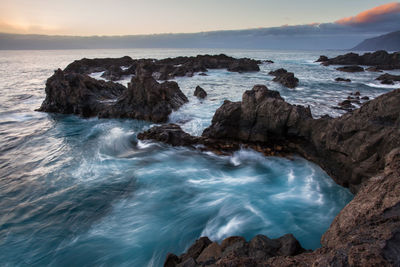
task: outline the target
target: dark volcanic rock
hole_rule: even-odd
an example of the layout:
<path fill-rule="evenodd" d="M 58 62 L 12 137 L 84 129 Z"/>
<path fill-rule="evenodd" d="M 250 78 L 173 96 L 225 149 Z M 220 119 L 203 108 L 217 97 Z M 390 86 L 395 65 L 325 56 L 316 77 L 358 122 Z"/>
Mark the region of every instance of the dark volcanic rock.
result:
<path fill-rule="evenodd" d="M 46 97 L 38 111 L 53 112 L 65 114 L 76 114 L 85 117 L 95 116 L 104 110 L 108 109 L 112 103 L 126 91 L 126 87 L 117 83 L 101 81 L 88 77 L 90 76 L 74 73 L 66 73 L 59 69 L 46 81 Z"/>
<path fill-rule="evenodd" d="M 228 71 L 237 72 L 250 72 L 259 71 L 260 69 L 258 65 L 260 61 L 256 61 L 251 59 L 243 58 L 245 59 L 239 59 L 229 64 L 228 68 L 227 69 Z"/>
<path fill-rule="evenodd" d="M 260 85 L 255 85 L 253 89 L 245 92 L 242 98 L 242 102 L 235 102 L 225 101 L 223 105 L 217 110 L 213 117 L 211 126 L 202 133 L 204 137 L 219 139 L 232 139 L 247 142 L 269 142 L 278 139 L 286 139 L 286 134 L 293 135 L 298 134 L 298 126 L 300 121 L 312 118 L 310 109 L 286 103 L 277 91 L 268 90 L 266 86 Z"/>
<path fill-rule="evenodd" d="M 316 62 L 326 62 L 330 59 L 326 56 L 322 55 L 319 57 L 320 58 L 315 61 Z"/>
<path fill-rule="evenodd" d="M 359 72 L 363 72 L 364 70 L 365 69 L 359 66 L 345 66 L 343 67 L 336 68 L 336 70 L 344 72 L 352 72 L 350 73 Z"/>
<path fill-rule="evenodd" d="M 202 88 L 199 86 L 198 86 L 195 88 L 194 95 L 195 96 L 199 98 L 204 99 L 207 95 L 206 91 Z"/>
<path fill-rule="evenodd" d="M 305 251 L 300 245 L 298 241 L 290 234 L 276 239 L 270 239 L 263 235 L 258 235 L 248 242 L 242 237 L 233 236 L 229 237 L 222 241 L 220 246 L 217 242 L 210 243 L 205 247 L 202 242 L 199 246 L 199 241 L 203 239 L 209 241 L 208 238 L 204 237 L 196 241 L 188 251 L 180 256 L 169 254 L 165 262 L 164 266 L 179 266 L 188 258 L 195 259 L 191 262 L 196 264 L 192 266 L 254 266 L 258 263 L 261 263 L 272 257 L 279 256 L 295 256 Z M 193 247 L 197 248 L 196 253 L 193 253 Z M 176 262 L 176 259 L 180 259 L 180 262 Z M 201 251 L 197 250 L 201 247 Z M 175 265 L 171 265 L 171 263 L 175 263 Z"/>
<path fill-rule="evenodd" d="M 134 60 L 128 56 L 125 56 L 120 58 L 100 58 L 90 59 L 84 58 L 80 60 L 77 60 L 68 65 L 64 70 L 64 72 L 69 73 L 89 74 L 94 72 L 98 72 L 105 71 L 112 68 L 119 67 L 129 67 L 135 64 L 136 60 Z"/>
<path fill-rule="evenodd" d="M 381 70 L 376 67 L 369 67 L 365 69 L 366 71 L 373 72 L 383 72 Z"/>
<path fill-rule="evenodd" d="M 275 76 L 276 77 L 272 80 L 275 82 L 278 82 L 285 86 L 286 87 L 291 88 L 295 88 L 298 84 L 299 80 L 294 76 L 294 73 L 293 73 L 281 68 L 277 70 L 269 72 L 269 75 Z"/>
<path fill-rule="evenodd" d="M 352 101 L 350 100 L 345 100 L 343 101 L 338 104 L 342 109 L 347 110 L 351 110 L 355 109 L 355 106 L 352 105 Z"/>
<path fill-rule="evenodd" d="M 105 71 L 101 77 L 115 81 L 120 79 L 124 76 L 135 74 L 138 65 L 145 65 L 155 79 L 160 80 L 165 80 L 172 79 L 176 77 L 191 76 L 197 72 L 203 73 L 210 69 L 226 69 L 233 72 L 251 72 L 260 70 L 258 65 L 263 62 L 247 58 L 234 58 L 221 54 L 219 55 L 199 55 L 195 57 L 184 57 L 168 58 L 159 60 L 153 59 L 132 59 L 129 57 L 97 59 L 83 59 L 75 61 L 67 66 L 64 71 L 70 73 L 91 74 L 89 73 Z"/>
<path fill-rule="evenodd" d="M 136 74 L 128 85 L 127 89 L 117 102 L 108 109 L 100 113 L 99 116 L 108 118 L 112 117 L 127 118 L 131 118 L 156 122 L 166 122 L 170 113 L 177 109 L 188 101 L 185 95 L 181 92 L 177 83 L 166 81 L 168 82 L 159 83 L 152 77 L 147 69 L 138 67 Z"/>
<path fill-rule="evenodd" d="M 337 82 L 351 82 L 351 80 L 349 79 L 347 79 L 339 77 L 334 80 Z"/>
<path fill-rule="evenodd" d="M 157 126 L 153 127 L 147 131 L 138 134 L 138 139 L 145 140 L 154 140 L 158 141 L 175 146 L 190 146 L 199 143 L 199 138 L 190 135 L 182 130 L 181 127 L 175 124 L 167 124 L 165 125 Z"/>
<path fill-rule="evenodd" d="M 393 75 L 386 73 L 384 74 L 379 76 L 376 80 L 382 81 L 380 82 L 383 84 L 387 84 L 392 85 L 396 82 L 400 82 L 400 75 Z"/>
<path fill-rule="evenodd" d="M 399 69 L 400 67 L 400 52 L 396 52 L 391 54 L 384 51 L 377 51 L 373 53 L 366 53 L 363 55 L 359 55 L 355 53 L 349 53 L 344 55 L 340 55 L 334 58 L 329 59 L 325 56 L 321 56 L 317 61 L 322 63 L 324 65 L 359 65 L 374 66 L 378 69 L 384 70 Z"/>
<path fill-rule="evenodd" d="M 186 97 L 180 90 L 176 82 L 170 82 L 158 83 L 153 77 L 149 76 L 149 72 L 145 68 L 139 67 L 135 76 L 131 81 L 127 88 L 117 83 L 100 81 L 81 74 L 72 73 L 68 73 L 58 70 L 53 76 L 49 78 L 46 84 L 46 98 L 40 107 L 39 111 L 53 112 L 67 114 L 76 114 L 86 117 L 95 116 L 111 118 L 130 118 L 146 120 L 156 122 L 163 122 L 167 121 L 169 114 L 188 101 Z"/>

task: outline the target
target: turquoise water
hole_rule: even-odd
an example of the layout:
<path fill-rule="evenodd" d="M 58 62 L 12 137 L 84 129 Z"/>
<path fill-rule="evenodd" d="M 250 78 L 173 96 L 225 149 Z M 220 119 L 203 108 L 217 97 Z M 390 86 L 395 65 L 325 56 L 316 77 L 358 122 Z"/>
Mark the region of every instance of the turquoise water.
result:
<path fill-rule="evenodd" d="M 77 117 L 34 112 L 44 99 L 44 83 L 54 70 L 82 57 L 114 57 L 128 55 L 134 58 L 152 57 L 161 58 L 172 56 L 223 52 L 232 56 L 275 60 L 275 64 L 261 66 L 261 72 L 248 74 L 229 73 L 223 70 L 210 71 L 208 76 L 176 79 L 182 90 L 189 98 L 190 102 L 170 116 L 170 121 L 178 123 L 191 134 L 199 135 L 210 123 L 213 114 L 225 99 L 240 100 L 243 91 L 258 83 L 265 84 L 271 89 L 279 90 L 290 103 L 310 104 L 314 117 L 326 114 L 337 116 L 342 112 L 330 108 L 355 89 L 372 98 L 394 87 L 382 87 L 373 81 L 377 73 L 345 74 L 336 72 L 333 67 L 326 68 L 312 62 L 323 52 L 314 53 L 228 50 L 224 51 L 195 50 L 71 50 L 67 51 L 0 51 L 0 265 L 103 266 L 161 266 L 167 252 L 180 254 L 198 237 L 205 235 L 217 241 L 232 235 L 242 235 L 249 239 L 258 233 L 276 237 L 292 232 L 305 248 L 315 249 L 320 246 L 319 240 L 337 214 L 353 197 L 348 190 L 338 186 L 316 165 L 298 157 L 286 158 L 265 157 L 251 150 L 241 150 L 230 156 L 218 156 L 185 148 L 173 148 L 162 144 L 136 141 L 136 133 L 152 127 L 150 123 L 133 120 L 82 119 Z M 301 81 L 297 90 L 285 89 L 272 82 L 268 70 L 284 67 L 294 72 Z M 191 95 L 198 84 L 209 93 L 208 98 L 200 102 Z M 351 78 L 354 82 L 350 84 L 339 84 L 332 81 L 338 76 Z M 333 56 L 341 52 L 328 52 Z"/>

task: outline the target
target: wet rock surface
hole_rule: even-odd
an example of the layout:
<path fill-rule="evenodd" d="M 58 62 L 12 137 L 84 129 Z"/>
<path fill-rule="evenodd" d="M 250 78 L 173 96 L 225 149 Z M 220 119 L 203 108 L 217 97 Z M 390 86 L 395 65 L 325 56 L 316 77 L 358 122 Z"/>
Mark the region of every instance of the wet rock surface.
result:
<path fill-rule="evenodd" d="M 351 80 L 349 79 L 339 77 L 334 80 L 337 82 L 351 82 Z"/>
<path fill-rule="evenodd" d="M 307 250 L 302 248 L 298 241 L 290 234 L 286 235 L 276 239 L 271 239 L 263 235 L 258 235 L 248 242 L 243 237 L 235 236 L 229 237 L 225 239 L 219 244 L 216 242 L 212 242 L 206 237 L 202 237 L 198 240 L 189 248 L 187 252 L 179 256 L 179 257 L 173 254 L 169 254 L 163 266 L 185 266 L 185 265 L 189 258 L 191 266 L 255 266 L 265 261 L 270 258 L 277 256 L 293 256 L 302 253 Z"/>
<path fill-rule="evenodd" d="M 195 88 L 194 95 L 195 96 L 201 99 L 204 99 L 207 95 L 206 91 L 202 88 L 202 87 L 198 86 Z"/>
<path fill-rule="evenodd" d="M 364 103 L 371 99 L 367 96 L 361 96 L 360 92 L 358 91 L 354 92 L 356 93 L 351 92 L 347 98 L 347 99 L 343 101 L 338 103 L 338 106 L 335 106 L 331 108 L 344 110 L 350 112 L 359 107 Z"/>
<path fill-rule="evenodd" d="M 127 90 L 127 88 L 119 83 L 107 82 L 94 79 L 86 75 L 75 73 L 66 73 L 59 69 L 46 81 L 46 97 L 38 111 L 55 112 L 65 114 L 76 114 L 85 117 L 95 116 L 107 108 Z"/>
<path fill-rule="evenodd" d="M 325 56 L 321 56 L 317 61 L 326 66 L 331 65 L 358 65 L 373 66 L 375 67 L 374 71 L 381 70 L 385 70 L 400 69 L 400 52 L 389 53 L 385 51 L 381 50 L 382 51 L 378 51 L 371 53 L 366 53 L 361 55 L 354 53 L 349 53 L 332 58 L 329 58 Z"/>
<path fill-rule="evenodd" d="M 297 86 L 299 82 L 298 78 L 296 78 L 292 72 L 289 72 L 285 69 L 281 68 L 274 71 L 269 72 L 269 75 L 275 76 L 276 77 L 272 80 L 275 82 L 277 82 L 281 84 L 286 87 L 290 88 L 294 89 L 293 88 L 297 87 Z"/>
<path fill-rule="evenodd" d="M 338 71 L 353 73 L 356 72 L 364 72 L 364 68 L 354 65 L 356 66 L 346 66 L 337 68 Z"/>
<path fill-rule="evenodd" d="M 394 75 L 386 73 L 384 74 L 379 76 L 376 80 L 379 80 L 382 84 L 386 84 L 391 85 L 395 84 L 395 82 L 400 82 L 400 75 Z"/>
<path fill-rule="evenodd" d="M 53 76 L 49 78 L 46 84 L 46 98 L 38 110 L 40 111 L 61 113 L 66 114 L 76 114 L 85 117 L 89 117 L 96 116 L 106 118 L 129 118 L 138 119 L 156 122 L 166 122 L 170 113 L 178 108 L 188 101 L 176 82 L 169 82 L 159 83 L 152 77 L 150 72 L 146 70 L 145 65 L 139 65 L 136 71 L 136 75 L 132 79 L 127 88 L 121 84 L 93 79 L 86 75 L 57 70 Z"/>

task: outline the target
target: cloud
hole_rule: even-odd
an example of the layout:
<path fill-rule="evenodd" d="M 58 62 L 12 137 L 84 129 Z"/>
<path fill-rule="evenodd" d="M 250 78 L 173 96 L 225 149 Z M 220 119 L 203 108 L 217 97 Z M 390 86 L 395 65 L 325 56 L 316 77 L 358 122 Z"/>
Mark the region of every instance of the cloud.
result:
<path fill-rule="evenodd" d="M 362 12 L 355 16 L 343 18 L 334 22 L 341 25 L 356 26 L 364 24 L 369 24 L 377 22 L 383 21 L 397 17 L 400 13 L 400 2 L 393 2 L 391 3 L 385 4 Z"/>
<path fill-rule="evenodd" d="M 0 20 L 0 32 L 5 33 L 12 33 L 27 34 L 31 33 L 40 34 L 54 34 L 60 32 L 60 28 L 59 28 L 52 26 L 44 25 L 28 24 L 24 23 L 8 22 Z"/>

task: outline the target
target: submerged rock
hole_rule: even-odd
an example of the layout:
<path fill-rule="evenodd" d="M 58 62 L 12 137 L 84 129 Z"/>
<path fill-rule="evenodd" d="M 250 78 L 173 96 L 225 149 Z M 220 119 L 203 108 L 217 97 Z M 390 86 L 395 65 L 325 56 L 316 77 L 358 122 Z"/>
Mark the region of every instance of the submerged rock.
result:
<path fill-rule="evenodd" d="M 400 82 L 400 75 L 393 75 L 386 73 L 384 74 L 379 76 L 376 80 L 382 81 L 380 82 L 383 84 L 393 85 L 396 82 Z"/>
<path fill-rule="evenodd" d="M 336 70 L 344 72 L 348 72 L 352 73 L 357 72 L 364 72 L 364 68 L 363 68 L 359 66 L 346 66 L 342 67 L 336 68 Z"/>
<path fill-rule="evenodd" d="M 195 88 L 194 95 L 195 96 L 199 98 L 204 99 L 207 95 L 206 91 L 202 88 L 199 86 L 198 86 Z"/>
<path fill-rule="evenodd" d="M 373 53 L 366 53 L 362 55 L 359 55 L 355 53 L 349 53 L 344 55 L 340 55 L 334 58 L 329 59 L 329 58 L 325 56 L 321 56 L 316 62 L 322 62 L 322 64 L 326 66 L 329 65 L 355 65 L 376 66 L 375 70 L 383 70 L 400 69 L 400 52 L 395 52 L 391 54 L 385 51 L 381 50 L 382 51 L 377 51 Z"/>
<path fill-rule="evenodd" d="M 337 82 L 351 82 L 351 80 L 349 79 L 347 79 L 339 77 L 334 80 Z"/>
<path fill-rule="evenodd" d="M 293 88 L 297 87 L 299 81 L 294 75 L 294 73 L 288 71 L 282 68 L 277 70 L 269 72 L 269 75 L 275 76 L 276 77 L 272 80 L 275 82 L 278 82 L 282 84 L 284 86 L 289 88 Z"/>

